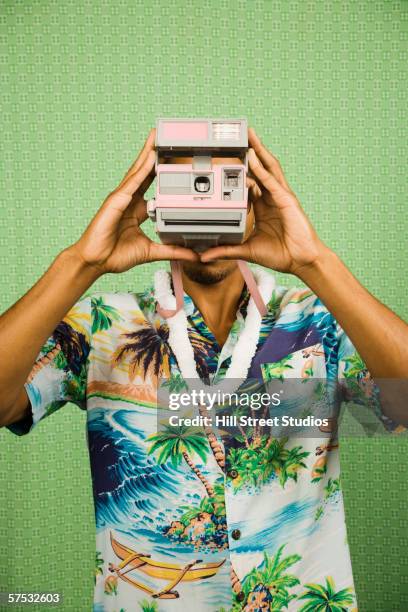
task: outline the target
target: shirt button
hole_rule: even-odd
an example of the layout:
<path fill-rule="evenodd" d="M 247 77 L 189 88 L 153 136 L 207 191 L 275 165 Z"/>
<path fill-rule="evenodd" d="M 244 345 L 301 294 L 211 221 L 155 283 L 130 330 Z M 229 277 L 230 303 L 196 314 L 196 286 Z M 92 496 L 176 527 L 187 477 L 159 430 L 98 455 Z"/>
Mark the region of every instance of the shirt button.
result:
<path fill-rule="evenodd" d="M 237 477 L 238 475 L 238 471 L 235 469 L 233 469 L 228 472 L 228 476 L 232 479 L 238 478 Z"/>
<path fill-rule="evenodd" d="M 236 596 L 237 601 L 240 602 L 244 601 L 245 597 L 245 593 L 242 591 L 241 591 L 237 593 Z"/>
<path fill-rule="evenodd" d="M 239 529 L 234 529 L 231 534 L 231 535 L 234 540 L 239 540 L 241 536 L 241 533 Z"/>

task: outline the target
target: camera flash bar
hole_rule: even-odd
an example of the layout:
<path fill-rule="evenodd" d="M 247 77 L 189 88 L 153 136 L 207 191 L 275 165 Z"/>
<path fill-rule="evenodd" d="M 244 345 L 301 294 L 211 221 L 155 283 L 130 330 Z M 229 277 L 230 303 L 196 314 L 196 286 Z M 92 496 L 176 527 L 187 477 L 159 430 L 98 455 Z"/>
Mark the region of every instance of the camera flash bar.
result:
<path fill-rule="evenodd" d="M 157 122 L 156 143 L 156 149 L 161 153 L 188 150 L 203 152 L 213 151 L 232 152 L 243 155 L 248 149 L 248 130 L 246 118 L 230 119 L 214 119 L 200 118 L 188 119 L 168 118 L 164 119 L 159 118 Z"/>

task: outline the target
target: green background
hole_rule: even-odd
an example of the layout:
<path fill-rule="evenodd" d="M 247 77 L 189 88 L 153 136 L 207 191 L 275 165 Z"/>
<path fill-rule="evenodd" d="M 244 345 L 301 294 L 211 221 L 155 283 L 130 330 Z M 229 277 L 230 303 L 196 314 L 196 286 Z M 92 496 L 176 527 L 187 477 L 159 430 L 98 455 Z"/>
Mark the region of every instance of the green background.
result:
<path fill-rule="evenodd" d="M 408 314 L 406 289 L 407 245 L 406 184 L 407 132 L 407 1 L 212 0 L 162 2 L 126 0 L 0 1 L 1 191 L 0 230 L 0 306 L 3 311 L 28 290 L 60 250 L 76 240 L 107 194 L 114 189 L 138 151 L 157 116 L 246 116 L 273 152 L 279 157 L 289 181 L 322 238 L 337 252 L 368 289 L 405 319 Z M 94 554 L 94 521 L 90 474 L 85 435 L 85 415 L 69 403 L 29 435 L 19 438 L 5 429 L 1 431 L 0 590 L 62 590 L 65 600 L 60 610 L 80 612 L 92 609 Z M 341 454 L 349 537 L 360 612 L 407 611 L 407 506 L 406 469 L 407 441 L 386 436 L 376 439 L 344 439 Z M 150 281 L 154 264 L 98 280 L 96 290 L 137 290 Z M 297 282 L 290 277 L 279 280 L 290 285 Z"/>

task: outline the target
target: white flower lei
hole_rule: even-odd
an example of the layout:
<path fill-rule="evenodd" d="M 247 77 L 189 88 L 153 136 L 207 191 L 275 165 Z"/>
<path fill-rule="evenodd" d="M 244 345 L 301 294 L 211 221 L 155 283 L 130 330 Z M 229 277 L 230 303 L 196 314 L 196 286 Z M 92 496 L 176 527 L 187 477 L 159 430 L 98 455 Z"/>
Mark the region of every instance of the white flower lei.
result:
<path fill-rule="evenodd" d="M 181 373 L 184 380 L 193 379 L 198 382 L 200 388 L 213 392 L 218 391 L 231 392 L 231 379 L 242 382 L 246 377 L 256 350 L 261 326 L 262 318 L 254 301 L 251 296 L 248 306 L 244 325 L 232 353 L 231 362 L 222 381 L 215 385 L 205 385 L 201 380 L 196 367 L 193 348 L 188 337 L 188 323 L 186 314 L 183 308 L 177 312 L 174 316 L 167 318 L 169 329 L 169 344 L 176 358 Z M 157 270 L 154 276 L 155 299 L 161 308 L 173 310 L 176 308 L 176 300 L 171 287 L 171 276 L 166 270 Z M 262 270 L 256 270 L 254 275 L 259 291 L 265 304 L 270 301 L 275 284 L 274 276 Z"/>

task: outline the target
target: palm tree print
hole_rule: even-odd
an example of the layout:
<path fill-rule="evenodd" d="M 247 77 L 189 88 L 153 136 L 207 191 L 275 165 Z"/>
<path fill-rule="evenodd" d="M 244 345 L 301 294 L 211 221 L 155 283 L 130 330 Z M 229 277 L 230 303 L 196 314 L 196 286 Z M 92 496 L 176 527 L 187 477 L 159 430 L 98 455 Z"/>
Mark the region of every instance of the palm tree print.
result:
<path fill-rule="evenodd" d="M 240 431 L 240 435 L 236 435 L 235 437 L 239 442 L 243 442 L 248 450 L 250 447 L 250 442 L 251 434 L 250 430 L 246 431 L 244 427 L 240 423 L 240 417 L 247 415 L 247 410 L 245 406 L 234 406 L 233 413 L 237 418 L 238 422 L 237 426 L 239 431 Z"/>
<path fill-rule="evenodd" d="M 363 393 L 369 397 L 372 395 L 374 382 L 365 364 L 358 353 L 354 352 L 351 356 L 344 358 L 345 368 L 343 372 L 346 388 L 346 394 L 352 400 Z"/>
<path fill-rule="evenodd" d="M 283 381 L 285 373 L 287 369 L 293 369 L 293 366 L 288 362 L 292 359 L 292 355 L 288 355 L 280 360 L 272 363 L 266 363 L 262 364 L 262 371 L 266 382 L 276 379 Z"/>
<path fill-rule="evenodd" d="M 132 382 L 140 368 L 145 379 L 148 373 L 153 373 L 155 377 L 162 375 L 168 378 L 170 374 L 170 351 L 167 344 L 169 332 L 167 325 L 158 325 L 154 326 L 146 326 L 134 332 L 126 333 L 121 335 L 129 341 L 122 343 L 112 355 L 111 361 L 113 366 L 121 362 L 126 356 L 130 355 L 129 366 L 129 378 Z"/>
<path fill-rule="evenodd" d="M 324 488 L 324 496 L 323 505 L 321 505 L 317 508 L 314 519 L 315 521 L 319 520 L 324 513 L 324 511 L 327 505 L 331 500 L 336 499 L 337 493 L 341 490 L 340 477 L 336 478 L 328 478 L 327 484 Z"/>
<path fill-rule="evenodd" d="M 84 390 L 86 389 L 87 375 L 86 361 L 90 351 L 90 346 L 86 337 L 81 331 L 77 331 L 68 324 L 66 320 L 62 320 L 57 326 L 52 335 L 49 342 L 45 344 L 42 350 L 44 354 L 36 363 L 27 379 L 29 383 L 38 371 L 52 361 L 55 367 L 68 373 L 62 382 L 62 388 L 64 396 L 71 399 L 71 401 L 80 401 L 84 399 Z M 53 406 L 49 406 L 47 411 L 50 415 Z M 58 407 L 60 404 L 54 404 Z"/>
<path fill-rule="evenodd" d="M 334 582 L 332 576 L 326 576 L 326 586 L 318 584 L 306 584 L 305 586 L 308 590 L 297 598 L 309 600 L 299 608 L 299 612 L 348 612 L 353 602 L 353 590 L 349 587 L 336 592 Z"/>
<path fill-rule="evenodd" d="M 188 326 L 188 336 L 193 349 L 197 372 L 202 380 L 207 384 L 209 384 L 209 371 L 211 368 L 211 360 L 213 351 L 213 347 L 211 341 L 195 330 L 194 327 Z"/>
<path fill-rule="evenodd" d="M 299 584 L 299 580 L 295 575 L 287 573 L 287 570 L 301 559 L 301 555 L 293 554 L 282 559 L 282 553 L 285 545 L 281 545 L 274 556 L 269 556 L 267 552 L 264 552 L 264 559 L 262 564 L 257 568 L 255 568 L 247 575 L 242 584 L 243 590 L 246 596 L 243 612 L 249 612 L 255 610 L 267 610 L 275 612 L 287 608 L 290 601 L 296 598 L 296 595 L 289 593 L 289 589 Z"/>
<path fill-rule="evenodd" d="M 220 443 L 211 426 L 205 424 L 203 427 L 204 433 L 207 437 L 208 443 L 215 459 L 222 471 L 225 467 L 225 453 Z M 208 413 L 206 409 L 201 405 L 200 405 L 198 410 L 201 417 L 207 417 Z"/>
<path fill-rule="evenodd" d="M 307 457 L 310 453 L 302 450 L 302 446 L 297 446 L 290 449 L 284 449 L 283 454 L 283 464 L 280 470 L 278 470 L 280 484 L 284 487 L 288 479 L 293 479 L 296 483 L 300 468 L 306 468 L 306 464 L 304 463 L 303 459 Z"/>
<path fill-rule="evenodd" d="M 180 391 L 187 390 L 188 386 L 182 377 L 181 374 L 176 372 L 177 373 L 171 373 L 170 377 L 161 384 L 161 386 L 167 388 L 169 391 L 169 393 L 179 393 Z"/>
<path fill-rule="evenodd" d="M 200 502 L 199 506 L 181 506 L 185 513 L 180 517 L 180 521 L 186 524 L 201 512 L 206 512 L 214 515 L 218 517 L 225 517 L 226 511 L 224 493 L 224 483 L 220 481 L 214 485 L 213 489 L 214 491 L 213 495 L 204 497 Z"/>
<path fill-rule="evenodd" d="M 62 388 L 64 397 L 70 398 L 71 402 L 80 401 L 84 399 L 84 390 L 86 389 L 87 379 L 87 372 L 84 364 L 79 375 L 73 375 L 68 377 L 62 381 Z"/>
<path fill-rule="evenodd" d="M 315 462 L 312 467 L 311 478 L 311 483 L 316 483 L 320 481 L 327 472 L 327 452 L 317 458 Z"/>
<path fill-rule="evenodd" d="M 340 489 L 340 478 L 329 478 L 326 486 L 325 487 L 325 498 L 326 500 L 334 496 Z"/>
<path fill-rule="evenodd" d="M 310 453 L 299 446 L 289 449 L 285 447 L 288 438 L 273 439 L 267 436 L 262 436 L 260 445 L 251 443 L 246 448 L 231 448 L 227 458 L 228 469 L 237 471 L 237 477 L 232 481 L 234 489 L 238 490 L 244 486 L 260 487 L 276 477 L 283 489 L 289 479 L 297 481 L 299 471 L 307 466 L 303 461 Z"/>
<path fill-rule="evenodd" d="M 226 520 L 226 511 L 224 493 L 224 482 L 222 476 L 214 483 L 214 496 L 207 495 L 203 497 L 198 505 L 184 505 L 179 508 L 184 512 L 180 517 L 164 528 L 164 534 L 177 542 L 188 542 L 194 545 L 196 549 L 203 547 L 206 549 L 210 546 L 213 551 L 228 548 L 228 536 Z"/>
<path fill-rule="evenodd" d="M 268 303 L 268 312 L 264 318 L 262 324 L 259 336 L 258 344 L 257 349 L 262 345 L 270 333 L 278 315 L 278 312 L 280 308 L 283 295 L 274 290 L 272 294 L 271 299 Z"/>
<path fill-rule="evenodd" d="M 324 511 L 323 506 L 319 506 L 316 510 L 314 517 L 314 520 L 317 521 L 319 520 L 324 513 Z"/>
<path fill-rule="evenodd" d="M 107 304 L 103 301 L 103 297 L 95 297 L 91 299 L 92 327 L 92 333 L 109 329 L 112 325 L 113 321 L 120 321 L 122 318 L 116 308 Z"/>
<path fill-rule="evenodd" d="M 356 377 L 366 372 L 367 368 L 365 364 L 357 352 L 356 352 L 349 357 L 348 357 L 343 360 L 346 364 L 346 368 L 343 375 L 347 378 Z"/>
<path fill-rule="evenodd" d="M 223 449 L 212 428 L 208 425 L 204 425 L 203 429 L 214 457 L 219 466 L 223 470 L 225 466 L 225 454 Z M 188 388 L 188 387 L 180 373 L 172 373 L 169 378 L 161 385 L 169 389 L 169 393 L 178 392 Z M 205 417 L 209 416 L 208 415 L 207 411 L 201 404 L 198 409 L 200 416 Z"/>
<path fill-rule="evenodd" d="M 73 329 L 66 321 L 62 320 L 55 329 L 52 335 L 53 340 L 55 341 L 56 347 L 60 347 L 66 360 L 66 365 L 75 375 L 79 376 L 82 368 L 88 356 L 90 349 L 89 344 L 84 334 Z"/>
<path fill-rule="evenodd" d="M 274 289 L 270 300 L 268 304 L 268 309 L 270 313 L 276 315 L 277 310 L 280 308 L 281 303 L 283 295 L 279 293 Z"/>
<path fill-rule="evenodd" d="M 52 362 L 56 368 L 66 371 L 71 371 L 75 376 L 80 376 L 82 370 L 90 350 L 89 344 L 84 334 L 73 329 L 63 320 L 58 324 L 50 338 L 50 341 L 43 346 L 42 351 L 43 355 L 36 362 L 27 380 L 30 382 L 37 372 Z"/>
<path fill-rule="evenodd" d="M 190 456 L 191 454 L 195 454 L 205 463 L 208 450 L 208 444 L 204 432 L 197 428 L 188 427 L 184 425 L 176 426 L 165 425 L 163 432 L 154 434 L 146 438 L 152 442 L 147 454 L 158 452 L 157 461 L 160 465 L 168 461 L 175 467 L 179 466 L 183 458 L 187 464 L 204 486 L 207 493 L 211 498 L 215 493 L 214 488 L 201 472 L 194 464 Z"/>

